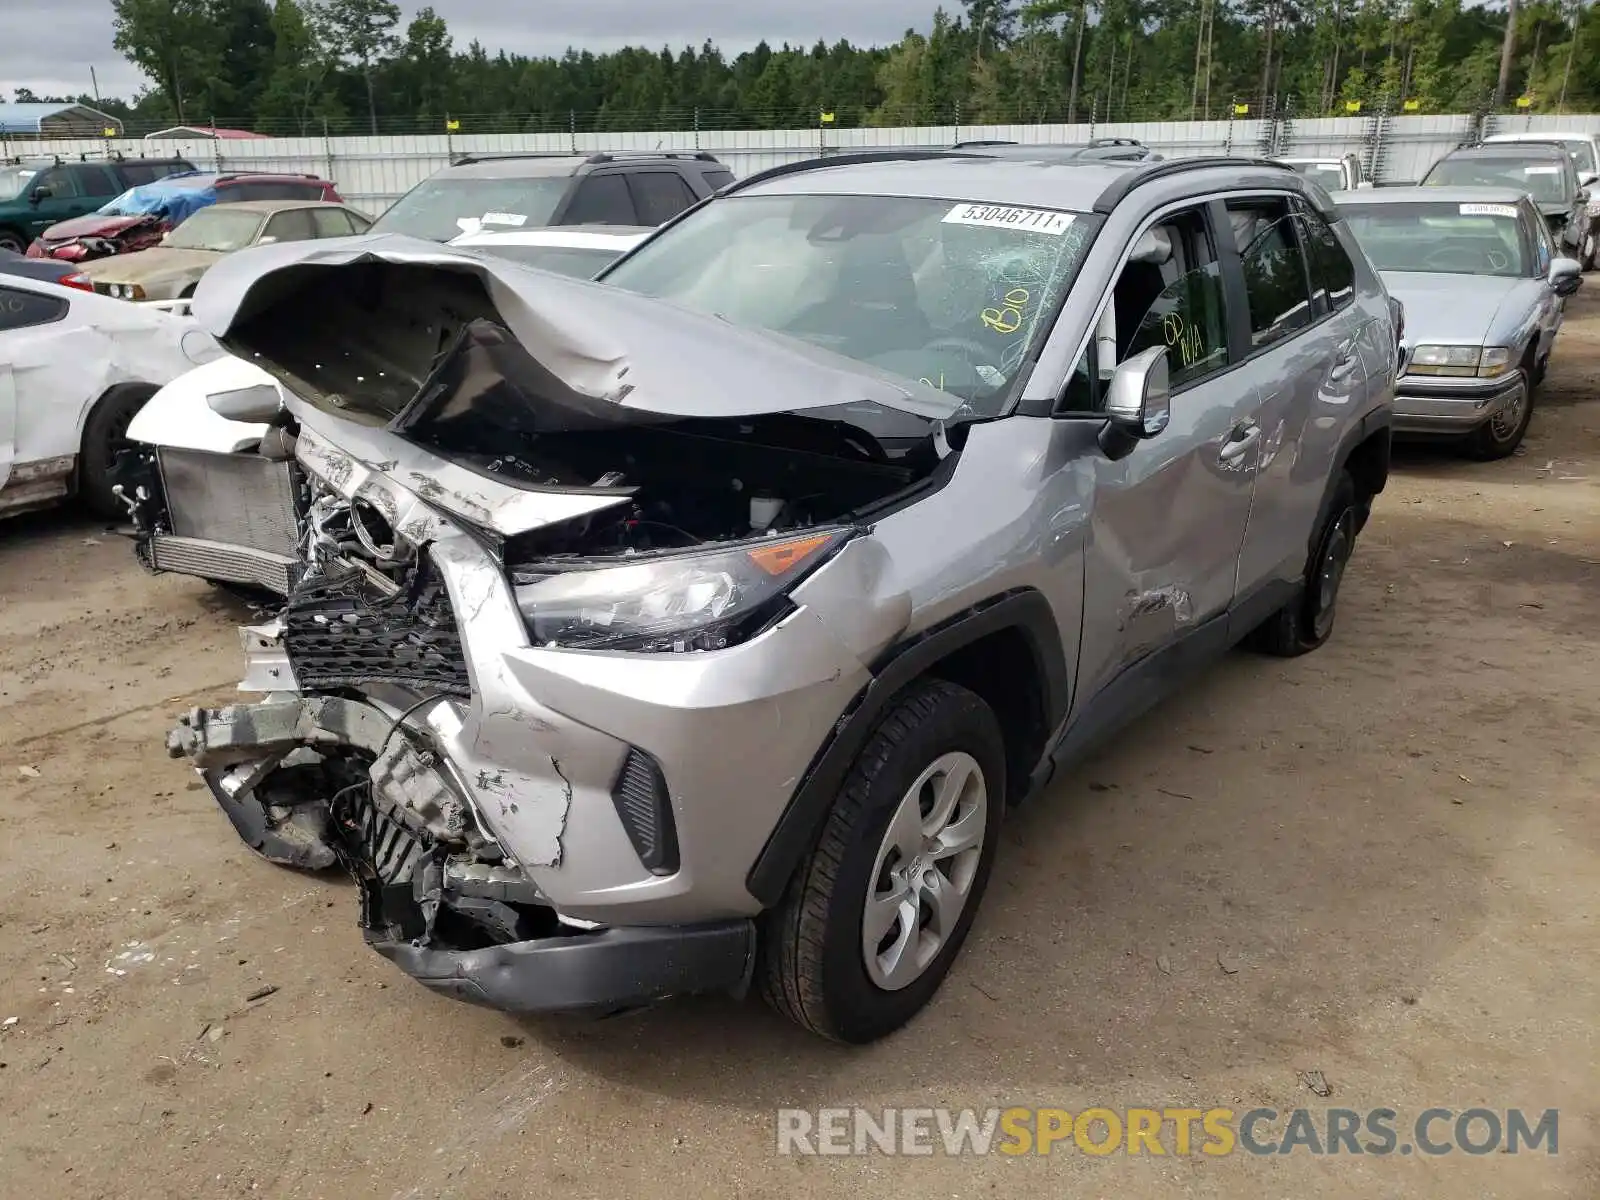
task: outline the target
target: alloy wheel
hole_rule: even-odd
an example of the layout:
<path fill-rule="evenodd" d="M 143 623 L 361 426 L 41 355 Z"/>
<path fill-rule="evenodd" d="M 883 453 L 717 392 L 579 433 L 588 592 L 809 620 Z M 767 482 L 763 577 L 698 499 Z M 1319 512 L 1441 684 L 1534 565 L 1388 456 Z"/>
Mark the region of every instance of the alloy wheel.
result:
<path fill-rule="evenodd" d="M 963 751 L 944 754 L 923 770 L 896 807 L 877 853 L 862 920 L 863 956 L 869 979 L 883 990 L 896 991 L 911 985 L 928 970 L 949 940 L 969 900 L 980 863 L 988 817 L 989 798 L 983 770 L 976 759 Z"/>

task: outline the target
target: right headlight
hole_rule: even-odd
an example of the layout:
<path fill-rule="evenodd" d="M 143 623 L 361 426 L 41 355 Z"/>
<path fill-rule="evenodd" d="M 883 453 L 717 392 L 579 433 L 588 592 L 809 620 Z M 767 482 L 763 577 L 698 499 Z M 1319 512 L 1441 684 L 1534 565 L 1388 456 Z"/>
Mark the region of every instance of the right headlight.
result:
<path fill-rule="evenodd" d="M 742 642 L 771 625 L 787 608 L 786 593 L 849 538 L 851 530 L 816 531 L 795 537 L 775 537 L 707 551 L 654 556 L 635 562 L 611 560 L 612 565 L 566 569 L 518 569 L 511 574 L 517 601 L 535 644 L 556 647 L 672 653 L 719 650 Z"/>

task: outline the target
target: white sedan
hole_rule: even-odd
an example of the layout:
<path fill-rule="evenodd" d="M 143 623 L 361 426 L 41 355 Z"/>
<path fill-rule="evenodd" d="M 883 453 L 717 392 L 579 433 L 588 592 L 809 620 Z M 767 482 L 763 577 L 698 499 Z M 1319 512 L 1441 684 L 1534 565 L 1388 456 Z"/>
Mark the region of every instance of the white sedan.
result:
<path fill-rule="evenodd" d="M 45 507 L 76 495 L 101 517 L 125 516 L 125 508 L 113 490 L 112 469 L 134 416 L 160 387 L 221 353 L 214 340 L 189 317 L 10 274 L 0 278 L 0 517 Z"/>
<path fill-rule="evenodd" d="M 654 232 L 652 227 L 604 226 L 564 226 L 512 230 L 482 229 L 461 235 L 451 241 L 449 245 L 488 253 L 543 270 L 579 278 L 591 278 Z"/>

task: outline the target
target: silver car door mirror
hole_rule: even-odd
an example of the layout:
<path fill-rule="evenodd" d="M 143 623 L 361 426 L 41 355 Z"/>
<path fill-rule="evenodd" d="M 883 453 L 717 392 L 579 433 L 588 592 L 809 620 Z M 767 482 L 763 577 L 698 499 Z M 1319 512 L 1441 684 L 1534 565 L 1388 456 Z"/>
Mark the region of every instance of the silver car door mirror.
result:
<path fill-rule="evenodd" d="M 1170 419 L 1170 389 L 1167 347 L 1157 346 L 1142 351 L 1118 364 L 1109 382 L 1105 410 L 1108 419 L 1099 438 L 1101 449 L 1113 460 L 1124 458 L 1138 441 L 1155 437 L 1165 429 Z"/>
<path fill-rule="evenodd" d="M 207 398 L 208 405 L 215 413 L 229 420 L 252 424 L 270 423 L 276 419 L 281 409 L 281 395 L 275 386 L 268 384 L 258 384 L 247 387 L 209 394 Z"/>
<path fill-rule="evenodd" d="M 1560 296 L 1570 296 L 1578 290 L 1582 283 L 1582 266 L 1578 260 L 1566 257 L 1556 257 L 1551 264 L 1548 280 L 1554 291 Z"/>

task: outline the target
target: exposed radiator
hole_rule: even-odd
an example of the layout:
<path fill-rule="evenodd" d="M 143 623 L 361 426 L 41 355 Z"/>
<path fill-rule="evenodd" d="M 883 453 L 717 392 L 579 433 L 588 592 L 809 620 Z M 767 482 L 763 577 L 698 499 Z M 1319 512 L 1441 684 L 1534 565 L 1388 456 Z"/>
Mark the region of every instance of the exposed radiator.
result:
<path fill-rule="evenodd" d="M 247 454 L 228 454 L 162 448 L 157 452 L 173 536 L 247 548 L 286 558 L 298 556 L 298 518 L 294 464 Z"/>

